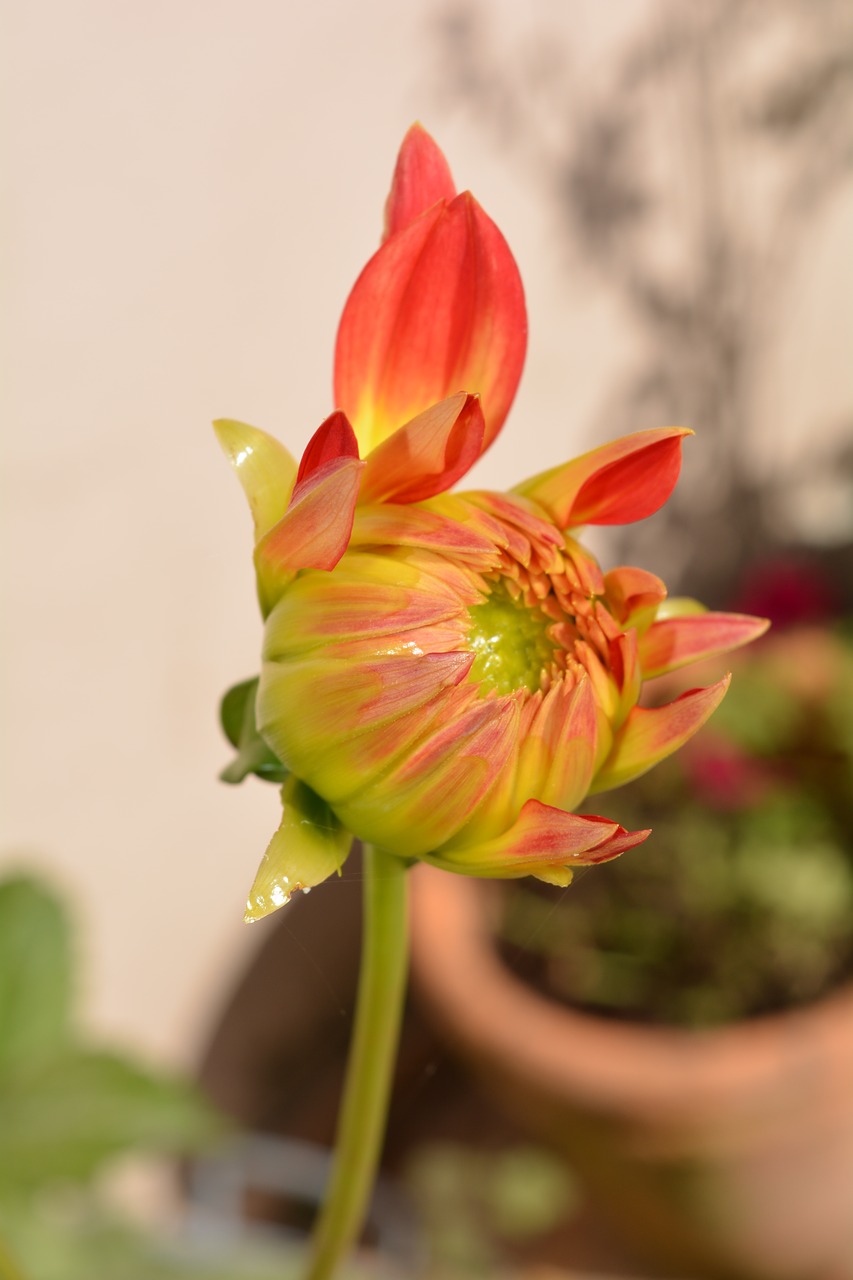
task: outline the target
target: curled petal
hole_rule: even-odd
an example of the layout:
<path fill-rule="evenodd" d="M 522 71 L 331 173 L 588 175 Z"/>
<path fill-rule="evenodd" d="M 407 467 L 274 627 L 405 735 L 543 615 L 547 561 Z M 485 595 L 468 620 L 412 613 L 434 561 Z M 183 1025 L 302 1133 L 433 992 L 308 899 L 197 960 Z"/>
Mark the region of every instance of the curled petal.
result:
<path fill-rule="evenodd" d="M 485 444 L 490 443 L 502 425 L 517 388 L 526 349 L 526 315 L 519 271 L 499 230 L 467 192 L 445 205 L 440 202 L 388 239 L 363 270 L 346 303 L 338 332 L 335 360 L 335 399 L 353 424 L 364 453 L 429 407 L 462 389 L 481 395 L 485 424 Z"/>
<path fill-rule="evenodd" d="M 417 122 L 407 132 L 398 155 L 390 192 L 385 207 L 385 239 L 406 227 L 422 213 L 440 201 L 450 201 L 457 194 L 446 158 L 432 138 Z"/>
<path fill-rule="evenodd" d="M 659 577 L 644 570 L 631 566 L 622 566 L 609 571 L 604 576 L 604 582 L 607 604 L 613 615 L 624 629 L 633 628 L 644 631 L 654 619 L 656 613 L 667 594 L 665 585 Z"/>
<path fill-rule="evenodd" d="M 298 571 L 305 568 L 330 570 L 338 563 L 348 545 L 358 493 L 360 474 L 364 464 L 350 456 L 328 463 L 294 491 L 293 499 L 284 516 L 256 545 L 255 561 L 262 608 L 267 614 Z"/>
<path fill-rule="evenodd" d="M 648 679 L 664 674 L 691 663 L 720 654 L 755 640 L 768 629 L 770 621 L 746 615 L 710 612 L 702 614 L 674 617 L 655 622 L 639 641 L 639 656 L 644 678 Z"/>
<path fill-rule="evenodd" d="M 537 502 L 562 530 L 584 524 L 604 525 L 629 523 L 647 517 L 659 509 L 671 494 L 680 472 L 682 438 L 693 433 L 684 428 L 665 428 L 638 432 L 609 443 L 522 483 L 514 491 Z"/>
<path fill-rule="evenodd" d="M 451 847 L 429 856 L 426 860 L 445 869 L 475 876 L 511 878 L 533 875 L 554 884 L 567 885 L 571 880 L 574 867 L 607 861 L 645 840 L 650 831 L 628 832 L 617 823 L 599 816 L 579 816 L 545 804 L 536 799 L 526 801 L 514 825 L 503 835 L 475 846 L 458 848 Z"/>
<path fill-rule="evenodd" d="M 297 473 L 296 463 L 285 446 L 264 431 L 236 421 L 223 419 L 213 423 L 220 444 L 235 470 L 249 503 L 253 518 L 256 543 L 284 516 L 291 497 Z"/>
<path fill-rule="evenodd" d="M 485 426 L 478 398 L 463 392 L 432 406 L 395 432 L 373 450 L 367 459 L 361 487 L 362 501 L 369 502 L 415 503 L 433 497 L 449 488 L 469 470 L 482 452 Z"/>
<path fill-rule="evenodd" d="M 732 678 L 728 675 L 712 686 L 688 691 L 671 703 L 655 708 L 635 707 L 615 736 L 612 749 L 593 780 L 591 792 L 599 792 L 619 786 L 641 775 L 679 748 L 697 732 L 720 703 Z"/>
<path fill-rule="evenodd" d="M 307 445 L 300 462 L 296 480 L 295 500 L 298 496 L 300 487 L 310 480 L 327 465 L 345 457 L 358 459 L 359 455 L 357 441 L 353 430 L 345 415 L 340 411 L 334 411 L 319 427 Z"/>
<path fill-rule="evenodd" d="M 248 898 L 245 919 L 249 924 L 268 915 L 288 901 L 294 892 L 308 890 L 339 870 L 351 850 L 352 836 L 341 824 L 325 801 L 303 783 L 292 777 L 282 787 L 283 818 L 263 857 Z"/>

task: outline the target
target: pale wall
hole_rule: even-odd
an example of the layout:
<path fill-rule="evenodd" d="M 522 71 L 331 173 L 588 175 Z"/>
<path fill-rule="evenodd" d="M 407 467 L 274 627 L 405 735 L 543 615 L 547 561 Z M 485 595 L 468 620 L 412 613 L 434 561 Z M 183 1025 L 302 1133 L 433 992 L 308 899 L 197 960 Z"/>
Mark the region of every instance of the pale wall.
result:
<path fill-rule="evenodd" d="M 480 483 L 504 484 L 577 448 L 627 343 L 609 304 L 590 291 L 573 293 L 554 269 L 550 222 L 521 176 L 470 117 L 443 105 L 430 2 L 323 3 L 27 0 L 7 12 L 3 76 L 6 163 L 4 278 L 8 279 L 3 494 L 4 533 L 3 860 L 40 866 L 71 892 L 84 926 L 85 1015 L 98 1031 L 175 1063 L 190 1062 L 230 975 L 255 939 L 241 923 L 242 902 L 276 816 L 276 792 L 258 784 L 231 791 L 215 780 L 227 756 L 214 713 L 220 691 L 255 668 L 259 637 L 249 560 L 249 527 L 243 500 L 207 426 L 213 416 L 237 416 L 277 432 L 296 453 L 329 409 L 332 342 L 341 302 L 376 241 L 395 149 L 412 118 L 420 117 L 439 137 L 462 184 L 472 187 L 515 247 L 527 284 L 533 325 L 526 381 L 504 437 L 479 472 Z M 650 7 L 626 0 L 614 6 L 533 4 L 533 18 L 568 13 L 597 58 L 606 59 L 608 40 Z M 809 276 L 801 295 L 819 317 L 824 283 Z M 490 6 L 496 21 L 516 10 L 514 0 Z"/>

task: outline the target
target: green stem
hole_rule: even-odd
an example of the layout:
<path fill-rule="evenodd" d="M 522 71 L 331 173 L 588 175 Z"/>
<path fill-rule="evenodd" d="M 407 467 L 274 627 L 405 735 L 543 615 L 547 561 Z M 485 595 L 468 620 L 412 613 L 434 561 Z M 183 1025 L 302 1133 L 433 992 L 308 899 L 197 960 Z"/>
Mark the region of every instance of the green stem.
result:
<path fill-rule="evenodd" d="M 338 1125 L 332 1174 L 314 1231 L 311 1260 L 305 1280 L 331 1280 L 337 1266 L 360 1235 L 380 1156 L 397 1051 L 406 981 L 408 950 L 406 865 L 400 859 L 367 845 L 364 852 L 364 906 L 361 960 L 355 1022 Z"/>

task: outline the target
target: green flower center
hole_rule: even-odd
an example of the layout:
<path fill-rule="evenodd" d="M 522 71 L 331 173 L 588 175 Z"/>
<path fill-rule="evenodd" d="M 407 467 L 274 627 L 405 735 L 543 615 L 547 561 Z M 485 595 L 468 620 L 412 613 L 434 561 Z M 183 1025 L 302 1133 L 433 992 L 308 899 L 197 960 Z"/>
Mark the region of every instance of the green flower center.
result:
<path fill-rule="evenodd" d="M 524 687 L 532 693 L 540 689 L 543 673 L 551 669 L 557 647 L 547 632 L 554 622 L 539 607 L 527 604 L 522 598 L 514 599 L 504 582 L 499 582 L 484 602 L 469 609 L 470 626 L 468 641 L 476 656 L 470 672 L 470 679 L 501 694 L 509 694 Z"/>

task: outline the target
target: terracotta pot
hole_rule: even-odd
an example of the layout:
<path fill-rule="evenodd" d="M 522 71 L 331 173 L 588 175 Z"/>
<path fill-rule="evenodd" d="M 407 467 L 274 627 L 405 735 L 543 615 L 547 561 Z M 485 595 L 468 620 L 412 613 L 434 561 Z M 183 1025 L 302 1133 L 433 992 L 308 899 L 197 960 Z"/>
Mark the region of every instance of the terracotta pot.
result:
<path fill-rule="evenodd" d="M 564 1151 L 616 1231 L 657 1270 L 695 1278 L 760 1277 L 764 1280 L 853 1280 L 853 986 L 807 1009 L 712 1031 L 689 1032 L 589 1017 L 550 1001 L 525 986 L 500 960 L 491 942 L 489 886 L 420 866 L 412 874 L 413 978 L 425 1010 L 441 1033 L 465 1056 L 503 1107 L 532 1132 Z"/>

